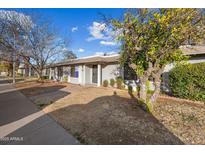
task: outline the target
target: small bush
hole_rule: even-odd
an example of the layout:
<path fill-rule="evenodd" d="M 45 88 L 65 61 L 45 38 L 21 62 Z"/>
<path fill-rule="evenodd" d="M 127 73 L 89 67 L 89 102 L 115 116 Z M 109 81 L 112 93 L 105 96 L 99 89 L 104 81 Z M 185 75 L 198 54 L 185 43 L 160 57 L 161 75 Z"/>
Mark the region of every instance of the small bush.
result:
<path fill-rule="evenodd" d="M 131 94 L 133 93 L 133 87 L 130 85 L 128 85 L 128 93 Z"/>
<path fill-rule="evenodd" d="M 108 80 L 104 80 L 103 82 L 103 86 L 106 87 L 108 87 Z"/>
<path fill-rule="evenodd" d="M 200 63 L 196 64 L 184 64 L 178 65 L 174 68 L 172 70 L 169 75 L 169 86 L 171 90 L 173 95 L 177 97 L 183 98 L 200 101 L 205 101 L 205 63 Z"/>
<path fill-rule="evenodd" d="M 118 89 L 122 89 L 123 87 L 123 81 L 122 77 L 117 77 L 116 80 L 117 87 Z"/>
<path fill-rule="evenodd" d="M 114 79 L 110 79 L 110 86 L 114 87 L 115 83 L 115 80 Z"/>
<path fill-rule="evenodd" d="M 68 76 L 64 76 L 63 81 L 66 82 L 68 81 Z"/>
<path fill-rule="evenodd" d="M 42 77 L 43 80 L 48 79 L 49 79 L 49 76 L 45 76 L 47 75 L 43 76 Z"/>

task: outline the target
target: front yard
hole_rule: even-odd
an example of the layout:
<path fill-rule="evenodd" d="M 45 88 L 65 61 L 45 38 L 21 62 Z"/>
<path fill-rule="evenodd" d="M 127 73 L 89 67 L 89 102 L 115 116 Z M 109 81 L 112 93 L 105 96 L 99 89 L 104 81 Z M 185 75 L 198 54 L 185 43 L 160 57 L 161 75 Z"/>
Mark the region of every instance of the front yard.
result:
<path fill-rule="evenodd" d="M 43 84 L 34 82 L 26 83 L 17 83 L 16 87 L 20 89 L 22 93 L 31 99 L 38 107 L 43 109 L 47 113 L 51 115 L 54 119 L 73 135 L 83 144 L 205 144 L 205 105 L 184 102 L 166 98 L 159 98 L 154 110 L 153 114 L 147 113 L 135 104 L 135 99 L 130 97 L 126 91 L 111 88 L 84 87 L 77 85 L 62 83 L 48 82 Z"/>

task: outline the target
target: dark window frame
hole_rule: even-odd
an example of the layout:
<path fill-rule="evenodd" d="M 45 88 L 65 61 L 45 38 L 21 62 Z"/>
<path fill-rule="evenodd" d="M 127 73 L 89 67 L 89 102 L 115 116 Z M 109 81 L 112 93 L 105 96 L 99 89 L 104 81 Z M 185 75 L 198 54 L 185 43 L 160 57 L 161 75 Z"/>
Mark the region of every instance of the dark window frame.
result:
<path fill-rule="evenodd" d="M 76 65 L 72 66 L 71 67 L 71 77 L 78 78 L 79 77 L 78 66 L 74 66 Z"/>

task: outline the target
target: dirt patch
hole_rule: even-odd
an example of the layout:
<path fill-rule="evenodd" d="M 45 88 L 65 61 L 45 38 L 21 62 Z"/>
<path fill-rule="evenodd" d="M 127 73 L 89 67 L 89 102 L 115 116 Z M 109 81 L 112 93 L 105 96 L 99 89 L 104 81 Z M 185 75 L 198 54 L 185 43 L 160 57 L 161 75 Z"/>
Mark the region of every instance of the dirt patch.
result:
<path fill-rule="evenodd" d="M 131 99 L 121 97 L 117 95 L 113 95 L 111 96 L 105 96 L 99 97 L 93 100 L 87 104 L 81 104 L 71 105 L 54 111 L 50 113 L 59 123 L 76 137 L 84 144 L 182 144 L 182 142 L 162 125 L 157 119 L 150 114 L 145 112 L 137 106 L 135 106 Z"/>
<path fill-rule="evenodd" d="M 179 139 L 170 132 L 154 117 L 151 114 L 147 113 L 135 105 L 135 100 L 130 98 L 130 97 L 125 91 L 107 88 L 84 87 L 76 85 L 69 84 L 60 90 L 69 92 L 69 94 L 57 100 L 43 109 L 45 112 L 49 113 L 52 117 L 77 138 L 84 144 L 182 144 Z M 54 92 L 47 92 L 43 94 L 39 87 L 36 92 L 36 90 L 38 86 L 42 87 L 42 85 L 35 85 L 34 87 L 35 95 L 31 87 L 29 89 L 32 93 L 27 94 L 28 88 L 22 89 L 24 93 L 32 99 L 36 103 L 39 99 L 44 101 L 45 98 L 49 98 L 55 95 Z M 49 84 L 47 84 L 46 88 L 50 88 Z M 37 92 L 39 90 L 41 92 Z"/>
<path fill-rule="evenodd" d="M 196 104 L 191 102 L 183 101 L 177 101 L 175 98 L 174 101 L 170 98 L 171 99 L 166 98 L 168 99 L 159 99 L 155 106 L 154 115 L 159 121 L 177 136 L 186 144 L 205 144 L 205 105 L 201 104 Z"/>
<path fill-rule="evenodd" d="M 36 85 L 29 88 L 25 88 L 21 87 L 22 92 L 26 95 L 37 105 L 39 101 L 45 105 L 40 106 L 44 111 L 49 114 L 60 124 L 73 135 L 83 144 L 205 144 L 205 122 L 204 118 L 205 112 L 204 106 L 180 102 L 175 101 L 177 100 L 159 99 L 155 105 L 154 114 L 151 114 L 146 112 L 136 105 L 136 100 L 130 97 L 126 91 L 122 90 L 101 87 L 101 88 L 68 84 L 47 83 L 44 86 L 47 90 L 42 91 L 42 85 Z M 50 90 L 49 89 L 59 85 L 64 85 L 60 89 Z M 29 91 L 33 93 L 26 93 Z M 41 88 L 36 88 L 40 86 Z"/>

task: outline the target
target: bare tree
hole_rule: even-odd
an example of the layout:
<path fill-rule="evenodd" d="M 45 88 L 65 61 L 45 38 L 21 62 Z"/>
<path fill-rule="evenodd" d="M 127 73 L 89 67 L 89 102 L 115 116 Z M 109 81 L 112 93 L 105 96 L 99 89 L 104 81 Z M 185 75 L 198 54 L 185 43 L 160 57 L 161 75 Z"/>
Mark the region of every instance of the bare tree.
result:
<path fill-rule="evenodd" d="M 77 57 L 75 53 L 72 52 L 74 51 L 68 50 L 66 47 L 64 50 L 64 60 L 74 59 L 78 58 Z"/>
<path fill-rule="evenodd" d="M 13 64 L 14 64 L 13 68 L 15 68 L 15 62 L 17 56 L 22 56 L 28 67 L 28 64 L 33 68 L 38 75 L 39 79 L 42 79 L 43 74 L 43 70 L 47 64 L 50 64 L 63 57 L 65 50 L 67 47 L 67 43 L 62 38 L 58 37 L 56 33 L 56 29 L 52 25 L 52 23 L 45 18 L 37 16 L 34 12 L 28 16 L 22 13 L 18 13 L 14 11 L 0 11 L 0 48 L 1 58 L 3 55 L 7 55 L 11 54 L 13 58 L 12 59 Z M 15 80 L 15 75 L 14 78 Z"/>
<path fill-rule="evenodd" d="M 26 32 L 26 43 L 24 47 L 25 50 L 22 54 L 22 56 L 30 58 L 29 63 L 36 72 L 38 76 L 39 79 L 42 79 L 43 75 L 43 70 L 46 66 L 47 64 L 51 64 L 58 60 L 62 57 L 66 47 L 66 44 L 64 40 L 58 37 L 56 33 L 56 29 L 52 26 L 52 23 L 45 19 L 38 19 L 40 20 L 36 20 L 35 24 L 32 28 L 32 29 Z"/>
<path fill-rule="evenodd" d="M 17 13 L 16 11 L 7 11 L 1 10 L 0 13 L 0 58 L 6 61 L 12 62 L 13 64 L 13 83 L 15 83 L 15 77 L 16 63 L 18 55 L 23 51 L 22 44 L 26 43 L 25 42 L 25 34 L 22 32 L 27 31 L 33 26 L 33 24 L 29 16 L 27 16 L 21 13 Z"/>

